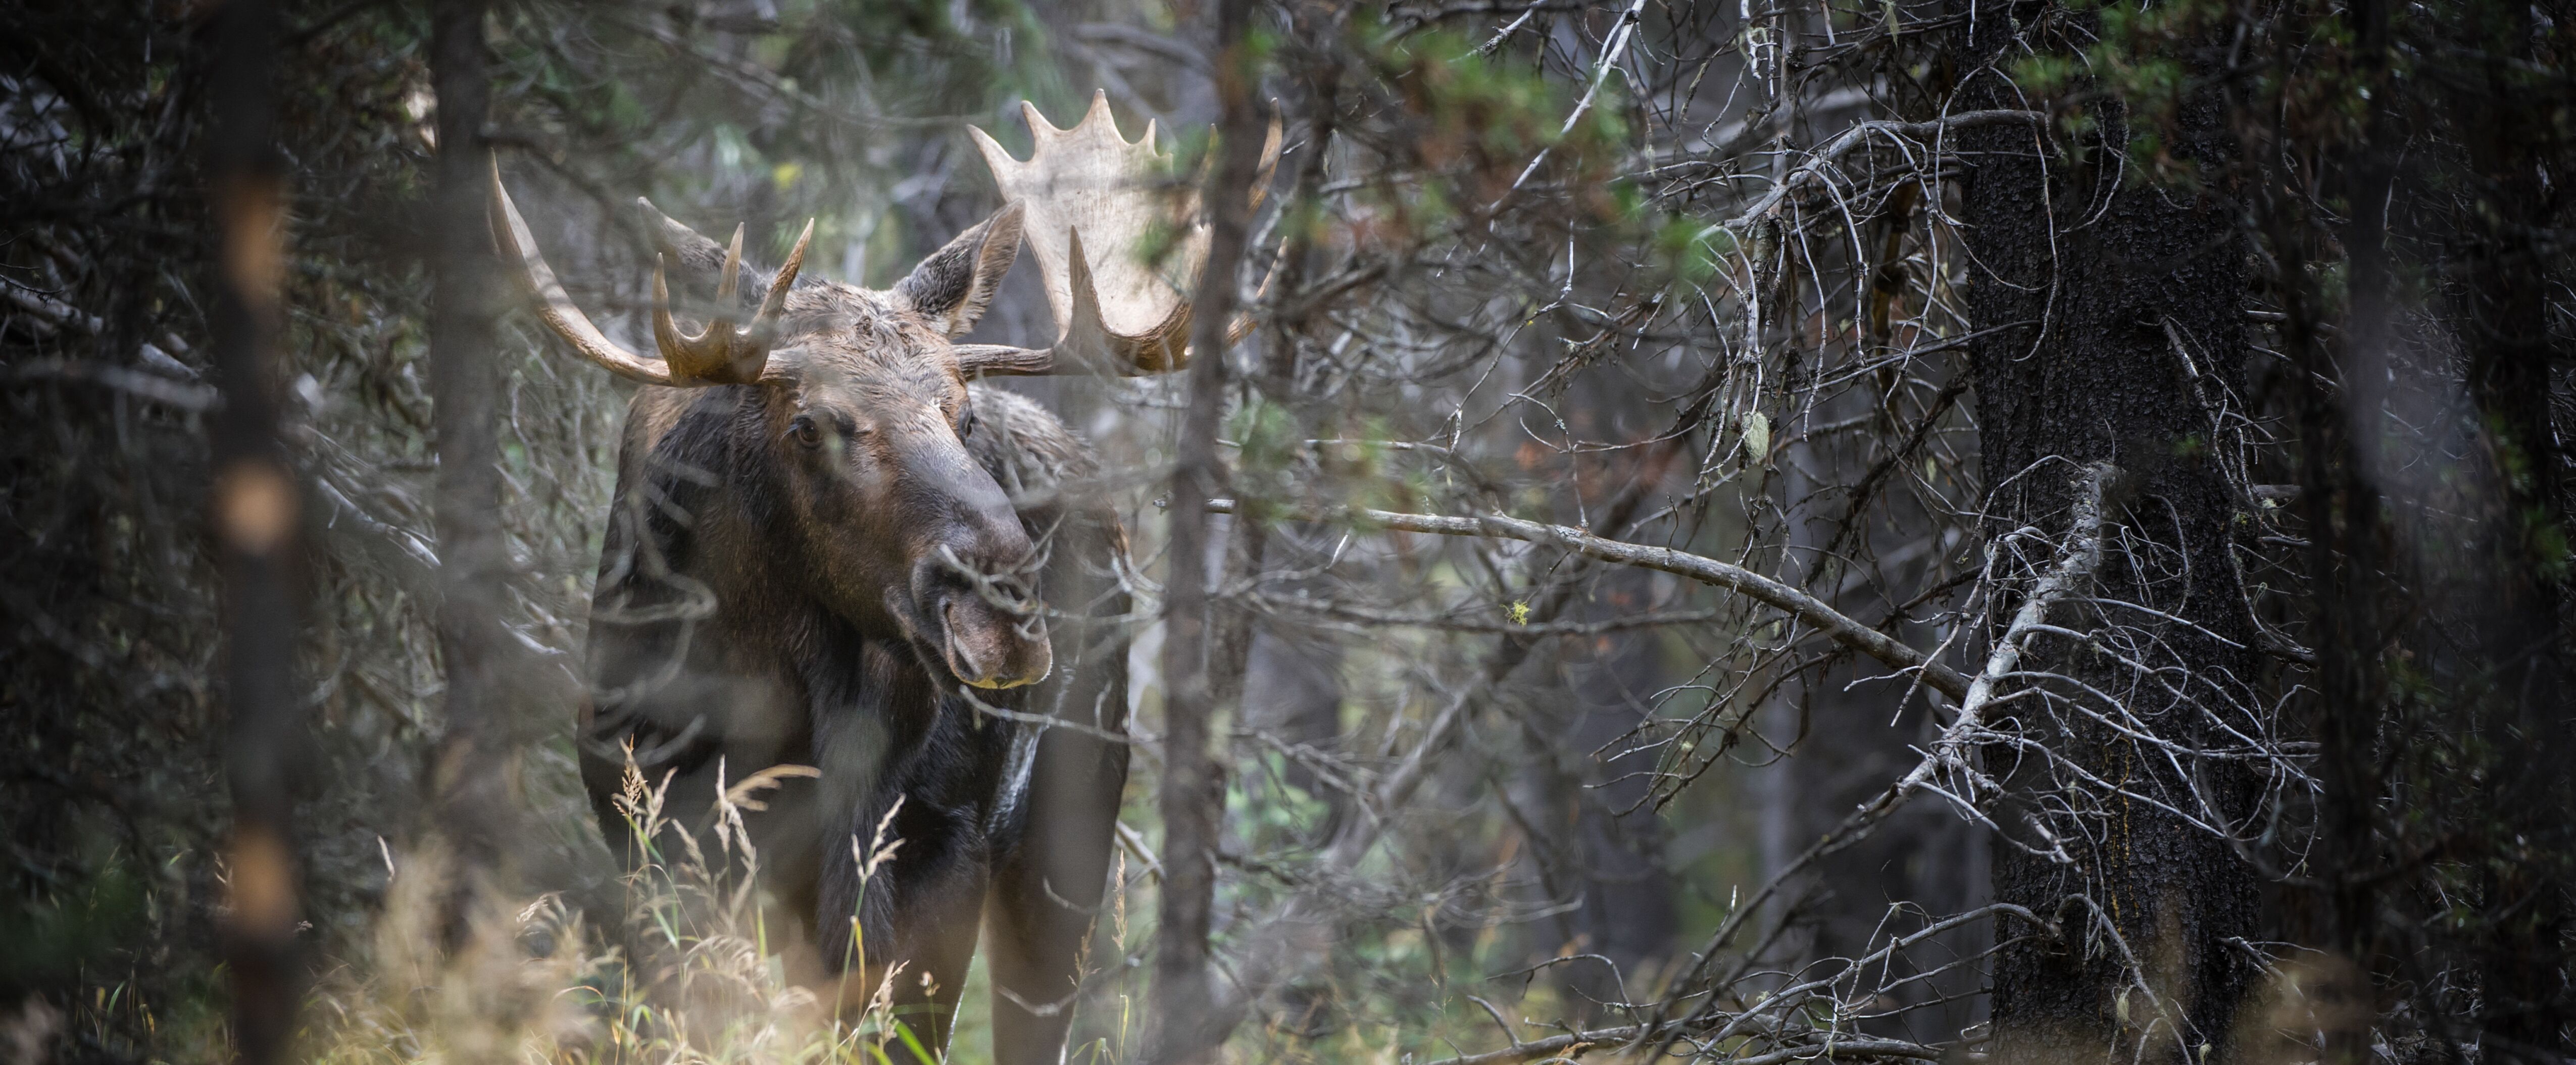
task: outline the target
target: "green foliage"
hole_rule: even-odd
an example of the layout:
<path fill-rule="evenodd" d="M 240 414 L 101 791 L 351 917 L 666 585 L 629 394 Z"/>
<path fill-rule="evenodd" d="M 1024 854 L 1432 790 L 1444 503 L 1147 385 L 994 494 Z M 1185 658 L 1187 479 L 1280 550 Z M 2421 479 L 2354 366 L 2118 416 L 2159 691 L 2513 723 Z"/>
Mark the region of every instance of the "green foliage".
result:
<path fill-rule="evenodd" d="M 1647 244 L 1660 271 L 1669 278 L 1668 285 L 1676 289 L 1695 290 L 1706 286 L 1718 276 L 1728 259 L 1739 250 L 1734 234 L 1723 226 L 1688 216 L 1668 216 L 1654 227 Z"/>
<path fill-rule="evenodd" d="M 0 942 L 11 946 L 0 954 L 0 995 L 42 987 L 76 977 L 87 963 L 111 954 L 112 948 L 128 939 L 147 922 L 145 883 L 120 856 L 102 862 L 90 873 L 50 894 L 11 900 L 0 912 Z"/>
<path fill-rule="evenodd" d="M 1593 198 L 1593 210 L 1615 216 L 1620 206 L 1603 192 L 1615 150 L 1627 137 L 1619 79 L 1606 81 L 1591 106 L 1578 117 L 1573 114 L 1582 87 L 1549 75 L 1541 66 L 1507 51 L 1484 52 L 1469 35 L 1441 28 L 1400 32 L 1366 14 L 1354 22 L 1357 51 L 1402 103 L 1405 134 L 1399 145 L 1422 172 L 1440 176 L 1442 181 L 1388 192 L 1388 208 L 1414 233 L 1435 231 L 1463 209 L 1471 211 L 1500 199 L 1543 153 L 1548 174 Z"/>
<path fill-rule="evenodd" d="M 1292 414 L 1278 404 L 1256 399 L 1237 408 L 1230 417 L 1225 434 L 1237 444 L 1234 480 L 1235 494 L 1242 509 L 1237 512 L 1249 521 L 1274 522 L 1281 504 L 1295 491 L 1292 474 L 1307 452 L 1301 427 Z"/>

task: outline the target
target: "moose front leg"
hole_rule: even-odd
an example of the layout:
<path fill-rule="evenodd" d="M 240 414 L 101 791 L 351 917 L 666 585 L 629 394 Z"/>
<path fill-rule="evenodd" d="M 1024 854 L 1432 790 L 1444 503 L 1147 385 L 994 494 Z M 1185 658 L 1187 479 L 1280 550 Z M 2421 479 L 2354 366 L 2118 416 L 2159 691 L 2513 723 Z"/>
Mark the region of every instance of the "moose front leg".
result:
<path fill-rule="evenodd" d="M 883 994 L 890 1016 L 878 1019 L 899 1022 L 933 1054 L 944 1054 L 978 940 L 988 873 L 974 852 L 981 842 L 964 833 L 925 832 L 920 821 L 899 816 L 895 823 L 915 829 L 893 861 L 912 860 L 911 867 L 883 866 L 852 908 L 858 919 L 827 920 L 830 942 L 840 950 L 839 1017 L 846 1022 L 861 1022 Z M 914 842 L 923 843 L 922 854 L 911 853 Z"/>
<path fill-rule="evenodd" d="M 1049 727 L 1040 738 L 1020 819 L 999 842 L 987 915 L 995 1055 L 998 1065 L 1058 1062 L 1082 990 L 1084 942 L 1092 934 L 1104 892 L 1120 799 L 1127 776 L 1129 753 L 1126 743 L 1100 738 L 1094 731 Z M 1079 723 L 1115 735 L 1123 731 L 1124 686 L 1113 681 L 1075 701 L 1119 709 Z"/>

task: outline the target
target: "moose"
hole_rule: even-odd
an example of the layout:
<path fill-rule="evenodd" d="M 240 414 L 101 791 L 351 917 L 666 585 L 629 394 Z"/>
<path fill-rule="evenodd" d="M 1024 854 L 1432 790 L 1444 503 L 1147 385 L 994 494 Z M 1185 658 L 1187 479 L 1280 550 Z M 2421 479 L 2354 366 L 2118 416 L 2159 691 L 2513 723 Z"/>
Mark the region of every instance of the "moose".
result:
<path fill-rule="evenodd" d="M 1024 103 L 1036 149 L 1022 162 L 978 128 L 971 131 L 1007 202 L 882 292 L 802 275 L 812 222 L 774 275 L 744 265 L 740 228 L 726 248 L 638 200 L 659 250 L 650 326 L 658 358 L 636 354 L 601 332 L 562 289 L 494 168 L 490 207 L 497 244 L 530 290 L 535 316 L 580 358 L 640 384 L 628 407 L 588 635 L 589 694 L 578 727 L 582 777 L 613 849 L 643 846 L 618 800 L 631 766 L 664 787 L 668 811 L 714 810 L 721 792 L 755 776 L 770 791 L 736 808 L 759 857 L 760 883 L 798 942 L 787 949 L 835 1002 L 867 997 L 891 971 L 898 1008 L 933 1047 L 943 1047 L 979 934 L 992 976 L 996 1060 L 1051 1063 L 1062 1056 L 1127 773 L 1123 534 L 1114 513 L 1074 489 L 1098 471 L 1089 448 L 1037 404 L 979 379 L 1064 372 L 1161 373 L 1187 364 L 1190 298 L 1207 253 L 1197 194 L 1170 177 L 1152 130 L 1127 142 L 1099 94 L 1077 126 L 1060 130 Z M 1034 252 L 1060 339 L 1045 349 L 959 343 L 993 299 L 1024 238 Z M 673 311 L 669 274 L 716 298 L 694 330 Z M 882 869 L 862 865 L 881 824 L 899 846 Z M 1257 202 L 1280 147 L 1274 125 L 1251 197 Z"/>

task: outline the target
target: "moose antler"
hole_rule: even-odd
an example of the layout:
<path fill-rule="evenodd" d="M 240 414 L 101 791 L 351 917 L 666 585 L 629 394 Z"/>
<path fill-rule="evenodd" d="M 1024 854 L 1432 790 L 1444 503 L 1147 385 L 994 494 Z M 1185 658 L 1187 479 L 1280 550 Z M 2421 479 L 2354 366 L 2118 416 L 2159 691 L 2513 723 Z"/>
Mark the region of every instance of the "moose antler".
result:
<path fill-rule="evenodd" d="M 1025 205 L 1027 238 L 1038 264 L 1060 339 L 1048 350 L 983 345 L 959 346 L 959 360 L 986 374 L 1039 374 L 1106 367 L 1129 375 L 1165 372 L 1186 366 L 1192 300 L 1207 259 L 1209 231 L 1196 184 L 1171 180 L 1168 153 L 1157 151 L 1152 121 L 1135 143 L 1121 137 L 1103 93 L 1097 93 L 1083 119 L 1073 129 L 1057 129 L 1031 103 L 1022 105 L 1035 142 L 1031 159 L 1021 162 L 980 128 L 969 127 L 1004 196 Z M 1257 208 L 1280 154 L 1281 127 L 1273 118 L 1249 199 Z M 1145 254 L 1160 242 L 1163 252 L 1150 262 Z"/>
<path fill-rule="evenodd" d="M 717 298 L 723 310 L 696 336 L 682 333 L 672 319 L 664 265 L 657 261 L 654 288 L 653 328 L 660 358 L 646 358 L 624 348 L 601 332 L 568 296 L 537 249 L 532 234 L 503 185 L 496 159 L 491 180 L 491 211 L 495 238 L 505 255 L 519 263 L 521 277 L 538 298 L 540 319 L 584 358 L 621 376 L 645 384 L 680 387 L 755 383 L 767 373 L 770 346 L 784 301 L 798 274 L 815 228 L 810 219 L 750 324 L 737 329 L 733 322 L 743 232 L 738 225 L 729 249 Z"/>

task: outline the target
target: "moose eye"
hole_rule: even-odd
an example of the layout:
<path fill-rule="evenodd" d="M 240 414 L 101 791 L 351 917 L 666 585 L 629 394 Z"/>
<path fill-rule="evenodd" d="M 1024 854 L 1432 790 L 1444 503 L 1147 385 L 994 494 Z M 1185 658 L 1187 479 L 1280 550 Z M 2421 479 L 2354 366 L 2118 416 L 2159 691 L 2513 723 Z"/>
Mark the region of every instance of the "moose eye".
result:
<path fill-rule="evenodd" d="M 798 415 L 793 419 L 789 428 L 790 434 L 802 445 L 810 448 L 820 444 L 823 437 L 820 427 L 812 417 L 805 415 Z"/>
<path fill-rule="evenodd" d="M 958 436 L 962 439 L 971 436 L 976 426 L 976 418 L 972 405 L 962 407 L 956 429 Z"/>

